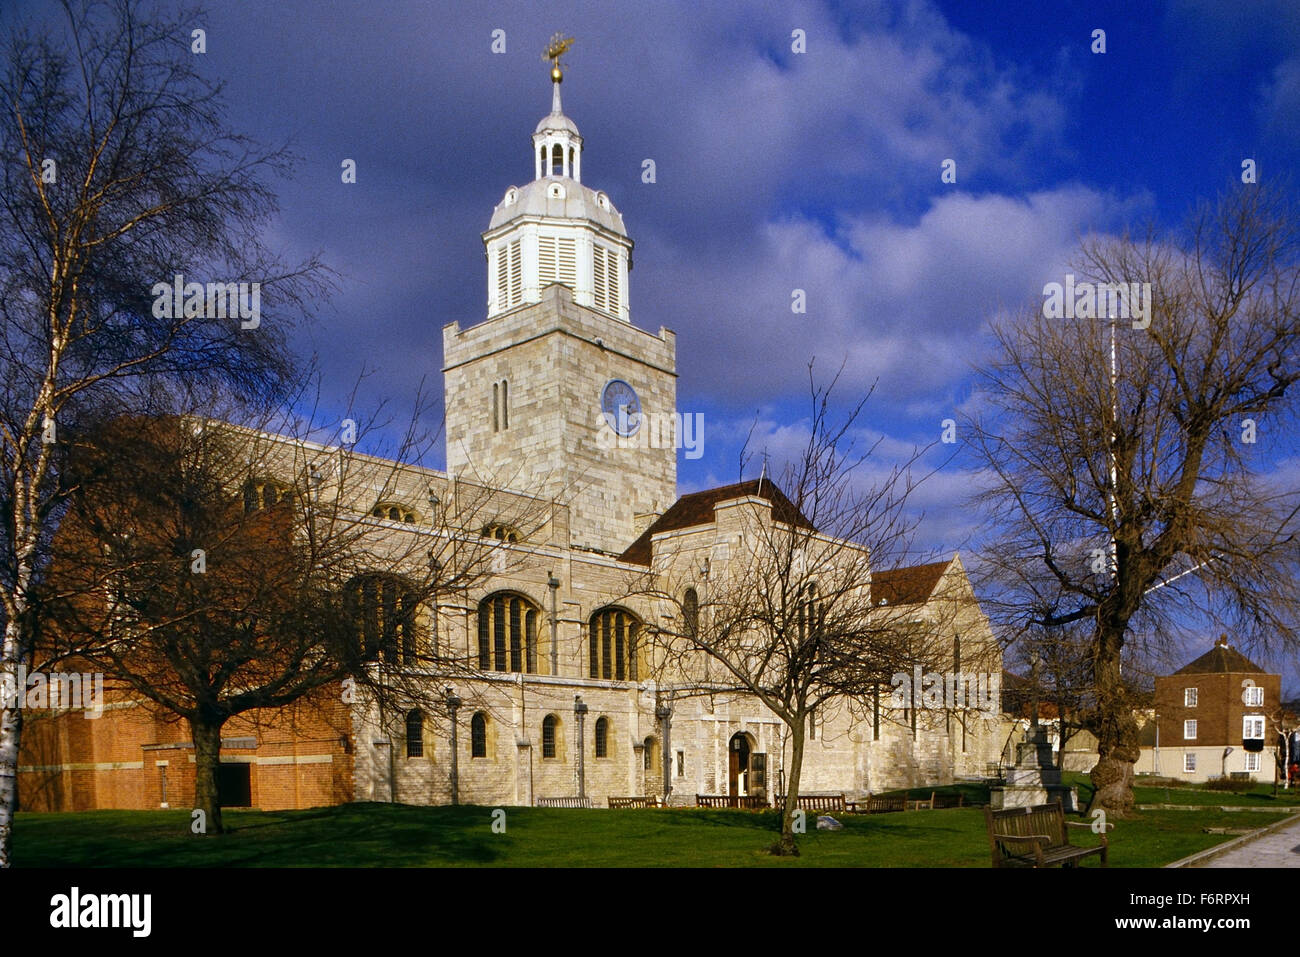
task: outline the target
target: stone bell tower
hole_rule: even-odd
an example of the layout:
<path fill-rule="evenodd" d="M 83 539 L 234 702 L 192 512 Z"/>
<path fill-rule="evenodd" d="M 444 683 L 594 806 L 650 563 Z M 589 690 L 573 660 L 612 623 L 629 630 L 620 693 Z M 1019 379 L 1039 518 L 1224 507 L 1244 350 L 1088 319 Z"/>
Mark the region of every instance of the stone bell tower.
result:
<path fill-rule="evenodd" d="M 570 544 L 617 554 L 633 541 L 650 516 L 666 510 L 676 498 L 675 397 L 675 334 L 662 326 L 656 335 L 631 324 L 628 289 L 633 247 L 620 214 L 607 194 L 581 183 L 583 139 L 562 109 L 560 56 L 566 45 L 551 45 L 552 109 L 537 125 L 532 136 L 533 181 L 507 189 L 482 236 L 488 268 L 487 321 L 465 328 L 454 322 L 443 328 L 447 471 L 466 479 L 557 500 L 570 506 Z"/>

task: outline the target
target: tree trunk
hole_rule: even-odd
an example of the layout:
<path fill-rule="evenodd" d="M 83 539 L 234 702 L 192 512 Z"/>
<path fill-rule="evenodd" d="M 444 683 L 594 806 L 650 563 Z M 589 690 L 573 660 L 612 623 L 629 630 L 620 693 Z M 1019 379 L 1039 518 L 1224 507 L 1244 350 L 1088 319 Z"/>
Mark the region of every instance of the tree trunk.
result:
<path fill-rule="evenodd" d="M 218 773 L 220 761 L 220 737 L 224 720 L 219 718 L 213 720 L 191 717 L 189 721 L 195 750 L 196 772 L 194 809 L 203 812 L 204 829 L 196 831 L 192 825 L 192 831 L 197 833 L 221 834 L 223 830 L 218 785 Z"/>
<path fill-rule="evenodd" d="M 18 696 L 11 700 L 5 700 L 0 711 L 0 869 L 11 867 L 12 826 L 18 803 L 18 769 L 22 724 L 21 706 L 26 690 L 17 684 L 22 645 L 19 622 L 12 620 L 7 623 L 0 653 L 0 696 L 9 691 Z"/>
<path fill-rule="evenodd" d="M 792 751 L 783 810 L 780 839 L 769 849 L 771 854 L 778 856 L 800 856 L 794 835 L 794 813 L 798 806 L 799 787 L 804 749 L 804 719 L 801 714 L 791 729 L 792 733 L 791 739 Z"/>
<path fill-rule="evenodd" d="M 1099 761 L 1091 772 L 1091 779 L 1096 791 L 1091 807 L 1104 809 L 1110 817 L 1124 818 L 1132 816 L 1134 801 L 1133 791 L 1134 765 L 1139 756 L 1138 728 L 1132 712 L 1132 704 L 1122 684 L 1120 666 L 1123 628 L 1104 624 L 1098 627 L 1097 656 L 1093 667 L 1097 700 L 1096 732 L 1098 740 Z"/>

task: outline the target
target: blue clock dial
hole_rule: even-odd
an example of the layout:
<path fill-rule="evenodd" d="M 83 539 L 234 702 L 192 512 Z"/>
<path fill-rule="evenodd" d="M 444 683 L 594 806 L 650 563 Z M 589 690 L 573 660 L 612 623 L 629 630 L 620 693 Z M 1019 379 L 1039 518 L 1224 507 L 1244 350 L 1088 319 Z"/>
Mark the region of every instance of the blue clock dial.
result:
<path fill-rule="evenodd" d="M 641 407 L 637 394 L 630 384 L 620 379 L 612 379 L 604 386 L 601 397 L 601 408 L 606 421 L 616 434 L 626 437 L 634 434 L 639 430 L 641 423 Z"/>

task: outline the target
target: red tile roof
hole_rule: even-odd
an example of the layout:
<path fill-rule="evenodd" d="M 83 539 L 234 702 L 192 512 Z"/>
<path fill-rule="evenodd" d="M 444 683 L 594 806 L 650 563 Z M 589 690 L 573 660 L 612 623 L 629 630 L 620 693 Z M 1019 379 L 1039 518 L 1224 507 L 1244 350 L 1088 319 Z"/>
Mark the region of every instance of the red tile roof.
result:
<path fill-rule="evenodd" d="M 943 574 L 952 563 L 952 559 L 943 561 L 877 572 L 872 575 L 872 605 L 880 605 L 883 599 L 886 606 L 905 604 L 922 604 L 929 599 Z"/>
<path fill-rule="evenodd" d="M 649 567 L 651 559 L 651 538 L 657 533 L 711 524 L 714 522 L 714 507 L 720 503 L 746 496 L 757 496 L 772 502 L 773 520 L 805 528 L 812 528 L 812 524 L 781 490 L 768 479 L 755 479 L 683 496 L 641 534 L 635 542 L 620 556 L 620 560 Z"/>
<path fill-rule="evenodd" d="M 1266 673 L 1263 669 L 1226 643 L 1218 642 L 1212 649 L 1177 671 L 1173 674 L 1236 673 Z"/>

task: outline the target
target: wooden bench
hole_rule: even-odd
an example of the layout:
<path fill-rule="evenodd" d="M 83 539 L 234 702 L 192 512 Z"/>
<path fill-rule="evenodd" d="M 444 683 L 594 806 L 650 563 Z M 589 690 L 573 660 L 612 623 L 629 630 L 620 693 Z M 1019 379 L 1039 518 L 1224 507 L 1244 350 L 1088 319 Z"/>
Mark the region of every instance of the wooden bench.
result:
<path fill-rule="evenodd" d="M 900 795 L 895 796 L 869 796 L 856 802 L 845 802 L 845 808 L 851 813 L 878 813 L 901 812 L 906 810 L 906 798 Z"/>
<path fill-rule="evenodd" d="M 612 796 L 608 797 L 608 808 L 613 809 L 633 809 L 660 808 L 665 806 L 662 800 L 656 795 L 649 796 L 624 796 L 618 797 Z"/>
<path fill-rule="evenodd" d="M 582 797 L 538 797 L 536 806 L 543 808 L 585 808 L 590 809 L 594 807 L 590 798 Z"/>
<path fill-rule="evenodd" d="M 843 793 L 836 794 L 800 794 L 797 798 L 797 807 L 805 811 L 824 812 L 846 812 L 847 804 Z M 786 795 L 777 795 L 775 799 L 775 807 L 784 808 Z"/>
<path fill-rule="evenodd" d="M 1061 803 L 1000 810 L 984 809 L 993 867 L 1045 867 L 1049 866 L 1076 867 L 1081 859 L 1099 854 L 1103 868 L 1107 866 L 1108 844 L 1105 829 L 1114 827 L 1108 823 L 1100 835 L 1100 844 L 1092 848 L 1070 844 L 1067 827 L 1091 828 L 1091 823 L 1066 821 Z"/>
<path fill-rule="evenodd" d="M 755 796 L 721 795 L 706 795 L 696 794 L 696 806 L 703 808 L 735 808 L 752 810 L 765 809 L 769 807 L 767 799 Z"/>
<path fill-rule="evenodd" d="M 942 794 L 932 791 L 928 799 L 908 799 L 911 810 L 954 808 L 964 807 L 964 795 L 959 793 L 955 795 L 949 794 Z"/>

